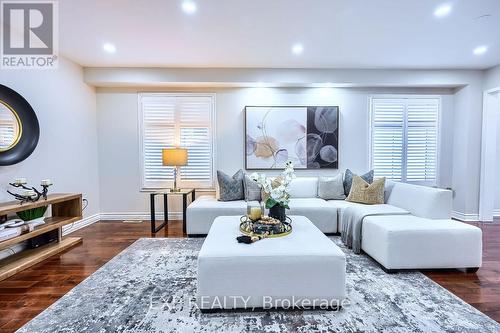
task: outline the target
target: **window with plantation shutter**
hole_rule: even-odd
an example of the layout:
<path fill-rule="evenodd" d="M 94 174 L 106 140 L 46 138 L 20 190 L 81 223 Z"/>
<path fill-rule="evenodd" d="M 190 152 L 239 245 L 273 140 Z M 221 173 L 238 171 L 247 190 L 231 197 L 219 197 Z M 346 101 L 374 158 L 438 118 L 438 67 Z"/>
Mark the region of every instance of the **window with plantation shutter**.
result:
<path fill-rule="evenodd" d="M 436 181 L 438 150 L 438 130 L 440 102 L 439 98 L 378 98 L 372 98 L 371 107 L 371 161 L 376 177 L 385 177 L 392 180 L 427 185 L 435 185 Z"/>
<path fill-rule="evenodd" d="M 143 174 L 142 185 L 143 189 L 169 188 L 173 183 L 173 167 L 166 167 L 162 165 L 162 148 L 180 147 L 188 149 L 188 165 L 180 167 L 178 182 L 178 187 L 195 188 L 213 188 L 213 125 L 215 96 L 211 94 L 188 94 L 145 93 L 139 95 L 140 124 L 142 137 L 142 149 L 141 153 Z"/>

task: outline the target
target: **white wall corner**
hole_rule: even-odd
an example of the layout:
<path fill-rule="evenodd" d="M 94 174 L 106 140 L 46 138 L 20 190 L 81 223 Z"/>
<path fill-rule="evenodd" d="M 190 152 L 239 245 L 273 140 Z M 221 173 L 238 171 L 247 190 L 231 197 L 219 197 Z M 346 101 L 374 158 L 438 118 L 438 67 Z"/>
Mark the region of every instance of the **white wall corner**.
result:
<path fill-rule="evenodd" d="M 472 222 L 479 221 L 479 214 L 476 214 L 464 213 L 456 211 L 452 211 L 451 216 L 454 219 L 461 221 L 468 222 Z"/>

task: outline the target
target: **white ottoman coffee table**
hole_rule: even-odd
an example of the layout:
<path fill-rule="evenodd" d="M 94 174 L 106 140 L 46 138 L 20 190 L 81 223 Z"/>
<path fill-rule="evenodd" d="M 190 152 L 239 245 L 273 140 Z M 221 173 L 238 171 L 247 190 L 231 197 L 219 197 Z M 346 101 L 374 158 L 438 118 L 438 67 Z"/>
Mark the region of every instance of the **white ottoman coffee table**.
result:
<path fill-rule="evenodd" d="M 264 239 L 252 244 L 242 244 L 237 242 L 236 237 L 240 235 L 239 228 L 240 216 L 222 216 L 216 218 L 199 253 L 198 260 L 198 305 L 202 311 L 242 308 L 246 309 L 295 308 L 308 308 L 335 309 L 340 307 L 346 295 L 345 279 L 346 275 L 346 261 L 344 253 L 309 220 L 302 216 L 291 216 L 293 231 L 289 236 Z"/>

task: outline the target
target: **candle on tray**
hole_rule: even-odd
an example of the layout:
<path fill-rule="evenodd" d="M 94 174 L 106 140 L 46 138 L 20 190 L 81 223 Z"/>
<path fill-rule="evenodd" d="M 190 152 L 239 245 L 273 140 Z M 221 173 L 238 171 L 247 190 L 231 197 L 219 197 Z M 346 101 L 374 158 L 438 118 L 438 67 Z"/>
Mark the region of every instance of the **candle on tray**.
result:
<path fill-rule="evenodd" d="M 250 219 L 255 221 L 256 220 L 260 219 L 261 217 L 262 212 L 260 207 L 258 206 L 256 207 L 251 207 L 250 212 Z"/>
<path fill-rule="evenodd" d="M 17 185 L 23 185 L 27 183 L 26 178 L 18 178 L 16 179 L 15 179 L 14 183 Z"/>
<path fill-rule="evenodd" d="M 49 186 L 53 184 L 51 180 L 50 179 L 46 179 L 41 181 L 41 186 Z"/>

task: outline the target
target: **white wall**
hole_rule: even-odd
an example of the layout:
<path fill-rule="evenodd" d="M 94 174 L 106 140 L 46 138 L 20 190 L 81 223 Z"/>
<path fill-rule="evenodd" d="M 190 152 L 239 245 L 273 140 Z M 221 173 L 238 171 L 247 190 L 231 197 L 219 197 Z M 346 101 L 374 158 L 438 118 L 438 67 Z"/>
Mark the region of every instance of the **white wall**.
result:
<path fill-rule="evenodd" d="M 474 220 L 478 220 L 479 202 L 480 170 L 481 152 L 482 114 L 482 76 L 479 75 L 471 79 L 470 83 L 466 86 L 457 90 L 455 94 L 454 107 L 455 116 L 454 119 L 454 137 L 452 186 L 455 192 L 453 206 L 453 210 L 459 213 L 454 216 L 461 219 Z"/>
<path fill-rule="evenodd" d="M 496 176 L 496 186 L 495 203 L 494 205 L 495 209 L 495 213 L 496 217 L 500 217 L 500 176 L 497 171 Z M 497 157 L 496 168 L 494 169 L 499 170 L 500 170 L 500 117 L 497 117 L 497 141 L 496 139 L 497 144 L 496 159 Z M 497 111 L 500 112 L 500 110 Z"/>
<path fill-rule="evenodd" d="M 483 88 L 485 91 L 496 88 L 500 88 L 500 65 L 490 69 L 485 72 Z M 496 177 L 496 186 L 495 207 L 495 211 L 498 212 L 497 217 L 500 217 L 500 177 Z M 496 166 L 496 170 L 500 170 L 500 116 L 497 117 L 498 121 L 497 130 L 497 154 L 496 152 L 497 159 Z M 497 111 L 500 113 L 500 110 Z"/>
<path fill-rule="evenodd" d="M 27 177 L 33 184 L 45 177 L 55 181 L 54 192 L 81 192 L 91 201 L 85 216 L 99 212 L 112 213 L 132 212 L 141 214 L 150 211 L 147 194 L 138 192 L 140 187 L 137 112 L 137 91 L 174 91 L 174 88 L 160 87 L 175 84 L 194 86 L 249 85 L 248 82 L 273 82 L 279 85 L 307 87 L 315 82 L 331 82 L 336 85 L 359 86 L 387 86 L 460 87 L 452 92 L 448 89 L 416 88 L 185 88 L 183 90 L 213 92 L 217 93 L 217 167 L 229 173 L 243 167 L 243 106 L 249 104 L 333 104 L 341 107 L 340 132 L 340 169 L 350 168 L 361 173 L 368 169 L 368 96 L 374 93 L 433 93 L 443 95 L 443 121 L 440 162 L 440 186 L 455 188 L 454 210 L 466 216 L 478 213 L 479 161 L 481 130 L 482 90 L 500 86 L 500 66 L 483 73 L 476 71 L 411 71 L 351 70 L 195 69 L 191 70 L 151 69 L 84 69 L 62 58 L 57 71 L 0 70 L 0 83 L 8 86 L 19 92 L 31 103 L 38 115 L 41 127 L 41 136 L 39 144 L 33 155 L 18 165 L 0 168 L 0 200 L 7 200 L 5 183 L 17 177 Z M 96 93 L 85 82 L 99 86 L 137 85 L 143 88 L 98 88 L 96 113 Z M 321 171 L 330 175 L 336 171 Z M 303 170 L 302 174 L 314 173 Z"/>
<path fill-rule="evenodd" d="M 369 168 L 369 95 L 377 93 L 388 93 L 441 94 L 443 107 L 442 122 L 442 145 L 440 172 L 440 186 L 447 187 L 452 185 L 451 173 L 452 163 L 453 129 L 453 91 L 447 89 L 329 88 L 209 88 L 205 89 L 189 89 L 188 91 L 216 92 L 216 146 L 217 152 L 216 167 L 231 174 L 244 167 L 244 105 L 340 105 L 340 115 L 339 169 L 343 170 L 349 168 L 356 172 L 366 172 Z M 97 95 L 101 205 L 101 212 L 109 214 L 133 213 L 133 216 L 146 215 L 149 210 L 149 199 L 147 193 L 140 193 L 140 176 L 139 156 L 137 94 L 142 89 L 128 88 L 98 88 Z M 319 171 L 313 170 L 298 171 L 299 175 L 316 175 Z M 179 202 L 170 202 L 172 211 L 180 211 Z M 336 174 L 338 170 L 320 170 L 321 174 Z M 147 89 L 147 91 L 169 91 L 166 89 Z"/>
<path fill-rule="evenodd" d="M 483 87 L 484 90 L 488 90 L 500 87 L 500 65 L 486 71 L 485 73 Z"/>
<path fill-rule="evenodd" d="M 229 173 L 243 167 L 243 106 L 250 104 L 333 104 L 341 107 L 340 132 L 340 169 L 350 168 L 360 173 L 368 169 L 368 96 L 374 93 L 431 93 L 443 95 L 443 110 L 439 186 L 455 188 L 454 210 L 464 215 L 477 214 L 478 204 L 479 169 L 483 73 L 479 71 L 403 71 L 363 70 L 297 70 L 249 69 L 245 70 L 227 69 L 222 70 L 212 69 L 175 70 L 167 69 L 85 69 L 83 78 L 81 68 L 63 60 L 59 71 L 1 71 L 1 82 L 17 90 L 30 101 L 39 115 L 42 131 L 39 147 L 29 159 L 14 167 L 2 168 L 0 176 L 3 184 L 16 177 L 26 177 L 33 181 L 48 177 L 54 179 L 57 191 L 82 192 L 91 200 L 86 214 L 99 212 L 147 214 L 149 208 L 148 195 L 139 191 L 140 186 L 137 111 L 137 91 L 196 91 L 215 92 L 217 96 L 217 167 Z M 260 78 L 265 82 L 273 82 L 278 85 L 301 86 L 305 88 L 168 88 L 176 82 L 193 87 L 207 85 L 247 86 Z M 331 82 L 336 86 L 457 87 L 454 91 L 442 88 L 306 88 L 319 82 Z M 129 86 L 142 87 L 98 88 L 96 116 L 94 91 L 82 81 L 99 86 Z M 321 171 L 332 175 L 336 171 Z M 304 170 L 302 174 L 314 174 Z"/>
<path fill-rule="evenodd" d="M 14 178 L 24 177 L 33 185 L 39 185 L 40 180 L 48 178 L 53 180 L 54 186 L 49 190 L 53 193 L 58 192 L 82 193 L 89 201 L 89 206 L 84 212 L 85 217 L 99 212 L 99 198 L 96 109 L 95 89 L 83 82 L 83 69 L 79 66 L 61 57 L 58 70 L 0 70 L 0 83 L 9 87 L 21 94 L 31 105 L 36 112 L 40 125 L 40 139 L 37 147 L 31 156 L 22 162 L 12 166 L 0 167 L 0 201 L 13 200 L 6 192 L 8 182 L 12 182 Z"/>
<path fill-rule="evenodd" d="M 480 163 L 482 103 L 483 81 L 484 71 L 468 70 L 388 70 L 338 69 L 271 69 L 249 68 L 245 69 L 231 68 L 193 68 L 189 69 L 171 68 L 85 68 L 85 82 L 98 87 L 141 87 L 145 89 L 162 87 L 166 90 L 178 87 L 255 87 L 257 81 L 277 87 L 320 87 L 325 85 L 337 87 L 360 87 L 452 88 L 456 90 L 453 99 L 453 129 L 446 129 L 453 132 L 453 138 L 447 141 L 453 152 L 446 157 L 442 154 L 441 162 L 449 167 L 443 175 L 443 184 L 450 181 L 455 193 L 453 208 L 455 218 L 477 220 L 479 203 Z M 388 88 L 388 92 L 395 89 Z"/>
<path fill-rule="evenodd" d="M 63 60 L 58 71 L 1 71 L 1 82 L 20 92 L 32 103 L 40 119 L 42 133 L 39 147 L 29 159 L 17 166 L 2 168 L 0 175 L 3 184 L 16 177 L 26 177 L 35 182 L 42 178 L 51 178 L 56 182 L 55 191 L 82 192 L 91 201 L 85 215 L 99 212 L 110 213 L 132 213 L 140 216 L 149 212 L 148 194 L 140 192 L 138 125 L 137 120 L 137 91 L 196 91 L 215 92 L 217 96 L 217 167 L 229 173 L 243 167 L 243 106 L 250 104 L 300 104 L 304 105 L 333 104 L 341 107 L 340 132 L 340 170 L 349 168 L 361 173 L 369 168 L 368 151 L 368 97 L 374 93 L 430 93 L 443 95 L 443 106 L 439 185 L 443 187 L 452 187 L 457 191 L 453 209 L 466 215 L 477 213 L 479 177 L 480 118 L 482 91 L 482 73 L 477 71 L 387 71 L 247 70 L 225 70 L 218 77 L 214 71 L 182 70 L 176 72 L 176 80 L 196 87 L 196 78 L 217 85 L 226 81 L 234 86 L 241 82 L 250 82 L 260 76 L 265 81 L 293 86 L 327 80 L 339 85 L 365 86 L 379 80 L 379 85 L 408 86 L 462 87 L 455 91 L 443 88 L 192 88 L 177 89 L 162 87 L 171 70 L 145 71 L 139 69 L 130 76 L 127 71 L 86 69 L 83 78 L 81 68 Z M 129 85 L 132 77 L 140 88 L 97 88 L 97 115 L 95 111 L 95 93 L 83 81 L 98 85 Z M 172 208 L 178 212 L 179 206 L 177 202 Z M 148 75 L 156 75 L 157 81 L 152 78 L 148 79 Z M 304 170 L 301 174 L 316 174 Z M 333 175 L 336 171 L 321 171 Z M 0 199 L 5 199 L 4 187 Z M 99 146 L 96 136 L 98 132 Z"/>

